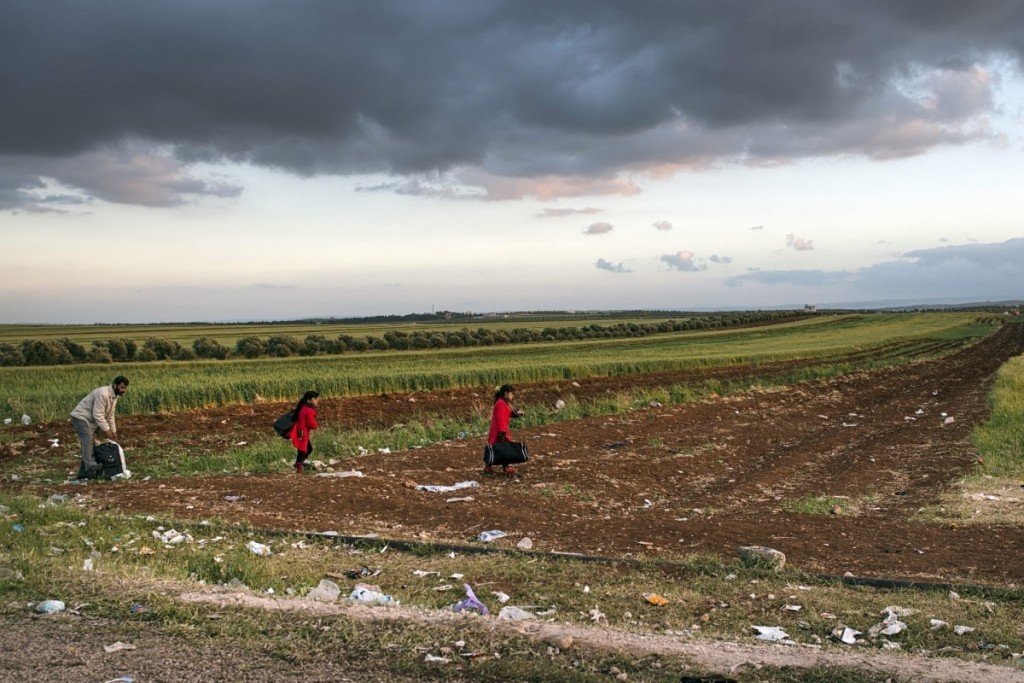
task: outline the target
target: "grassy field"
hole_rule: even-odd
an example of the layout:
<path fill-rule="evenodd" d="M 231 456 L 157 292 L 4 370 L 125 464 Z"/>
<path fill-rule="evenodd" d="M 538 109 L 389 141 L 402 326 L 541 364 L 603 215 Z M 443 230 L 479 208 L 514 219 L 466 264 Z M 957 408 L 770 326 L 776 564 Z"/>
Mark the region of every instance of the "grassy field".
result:
<path fill-rule="evenodd" d="M 704 673 L 678 658 L 613 648 L 605 651 L 575 645 L 562 651 L 521 636 L 513 637 L 476 620 L 383 624 L 357 621 L 345 615 L 287 613 L 187 604 L 176 599 L 181 592 L 206 592 L 209 586 L 231 584 L 255 597 L 302 597 L 329 573 L 346 596 L 358 579 L 346 580 L 342 573 L 365 564 L 381 571 L 371 581 L 405 605 L 438 614 L 462 597 L 461 583 L 468 582 L 495 613 L 501 606 L 491 591 L 502 591 L 511 596 L 509 604 L 550 611 L 561 624 L 592 626 L 591 610 L 598 608 L 603 632 L 662 634 L 679 641 L 709 642 L 722 639 L 754 644 L 752 624 L 780 625 L 797 642 L 829 652 L 849 649 L 828 639 L 838 622 L 864 632 L 862 651 L 881 651 L 891 639 L 910 653 L 943 652 L 946 657 L 1008 662 L 1024 645 L 1019 626 L 1024 615 L 1019 588 L 991 596 L 960 587 L 961 599 L 952 600 L 945 592 L 850 587 L 789 571 L 779 574 L 695 556 L 670 569 L 649 565 L 627 566 L 518 555 L 455 555 L 425 546 L 415 551 L 387 550 L 381 541 L 356 547 L 327 539 L 314 541 L 297 534 L 274 535 L 220 523 L 148 518 L 93 510 L 73 501 L 50 503 L 36 497 L 0 494 L 4 521 L 0 528 L 1 565 L 10 571 L 0 586 L 0 609 L 12 620 L 43 599 L 60 599 L 84 616 L 71 622 L 88 628 L 107 619 L 118 623 L 116 639 L 139 641 L 152 631 L 179 638 L 179 647 L 187 647 L 193 638 L 248 650 L 256 657 L 267 651 L 295 666 L 326 653 L 336 666 L 371 662 L 374 669 L 405 676 L 445 679 L 458 674 L 425 664 L 425 654 L 444 655 L 456 649 L 500 654 L 474 665 L 473 672 L 480 680 L 612 681 L 611 667 L 628 672 L 629 680 L 670 681 Z M 780 671 L 757 667 L 734 672 L 734 681 L 881 680 L 896 673 L 853 669 Z M 906 631 L 893 638 L 866 635 L 889 604 L 911 609 Z M 976 628 L 968 639 L 929 625 L 930 617 Z M 172 527 L 190 538 L 183 543 L 167 546 L 152 536 Z M 245 547 L 251 539 L 271 545 L 273 556 L 257 558 Z M 647 591 L 664 596 L 669 604 L 656 608 L 644 601 Z M 782 609 L 788 603 L 802 606 L 798 613 Z M 144 605 L 145 612 L 129 611 L 132 604 Z M 81 569 L 86 560 L 92 561 L 92 572 Z"/>
<path fill-rule="evenodd" d="M 166 338 L 187 346 L 198 337 L 211 338 L 226 346 L 233 346 L 239 338 L 250 336 L 266 337 L 280 335 L 290 335 L 301 339 L 310 334 L 336 337 L 341 334 L 356 336 L 379 336 L 388 331 L 412 332 L 425 330 L 429 332 L 481 328 L 496 330 L 515 328 L 538 329 L 548 327 L 556 328 L 597 324 L 606 326 L 621 323 L 657 323 L 668 319 L 682 321 L 690 317 L 686 315 L 645 317 L 639 316 L 616 316 L 604 317 L 585 315 L 550 317 L 513 315 L 483 318 L 391 323 L 314 323 L 310 322 L 272 323 L 187 323 L 132 325 L 0 325 L 0 343 L 19 343 L 25 340 L 52 340 L 67 338 L 88 347 L 92 342 L 121 338 L 142 342 L 151 338 Z"/>
<path fill-rule="evenodd" d="M 110 381 L 113 374 L 124 373 L 132 379 L 131 391 L 119 407 L 120 414 L 172 411 L 254 401 L 259 396 L 269 400 L 290 400 L 312 387 L 329 396 L 424 390 L 638 373 L 763 361 L 822 357 L 909 340 L 934 341 L 977 338 L 993 330 L 992 325 L 975 323 L 976 315 L 969 313 L 894 314 L 832 316 L 770 326 L 732 330 L 683 332 L 638 339 L 618 339 L 427 351 L 372 353 L 327 357 L 135 364 L 0 368 L 0 415 L 18 417 L 25 412 L 37 420 L 62 419 L 86 392 Z"/>

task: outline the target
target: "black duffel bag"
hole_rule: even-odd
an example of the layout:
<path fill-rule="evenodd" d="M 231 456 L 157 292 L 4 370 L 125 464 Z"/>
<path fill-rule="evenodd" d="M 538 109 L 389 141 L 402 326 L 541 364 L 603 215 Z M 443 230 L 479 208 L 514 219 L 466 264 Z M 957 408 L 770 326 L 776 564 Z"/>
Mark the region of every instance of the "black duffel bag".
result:
<path fill-rule="evenodd" d="M 117 443 L 111 441 L 107 441 L 95 446 L 93 452 L 93 456 L 98 466 L 95 476 L 99 478 L 111 479 L 119 475 L 128 476 L 128 472 L 123 451 Z"/>
<path fill-rule="evenodd" d="M 526 444 L 522 442 L 515 442 L 503 441 L 492 445 L 487 443 L 484 448 L 484 464 L 488 466 L 500 466 L 521 464 L 528 460 L 528 450 Z"/>

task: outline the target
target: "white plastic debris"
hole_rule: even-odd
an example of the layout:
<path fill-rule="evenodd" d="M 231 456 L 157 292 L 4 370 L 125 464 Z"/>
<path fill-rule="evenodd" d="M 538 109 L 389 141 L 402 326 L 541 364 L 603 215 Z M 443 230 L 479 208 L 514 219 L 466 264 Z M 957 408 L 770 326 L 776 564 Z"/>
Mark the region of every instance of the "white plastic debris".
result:
<path fill-rule="evenodd" d="M 537 618 L 535 614 L 515 606 L 505 606 L 499 611 L 498 618 L 500 620 L 507 620 L 516 621 L 536 619 Z"/>
<path fill-rule="evenodd" d="M 965 635 L 973 632 L 976 628 L 964 625 L 955 625 L 953 631 L 958 635 Z"/>
<path fill-rule="evenodd" d="M 322 602 L 336 602 L 341 593 L 341 589 L 336 583 L 327 579 L 322 579 L 316 588 L 312 589 L 306 596 L 307 599 Z"/>
<path fill-rule="evenodd" d="M 911 611 L 896 607 L 890 607 L 885 610 L 886 617 L 881 623 L 871 627 L 869 630 L 869 635 L 873 636 L 883 635 L 890 636 L 898 634 L 907 628 L 906 624 L 899 620 L 900 612 L 908 615 Z"/>
<path fill-rule="evenodd" d="M 510 599 L 509 595 L 503 592 L 499 591 L 492 591 L 492 595 L 497 598 L 500 603 L 503 604 L 507 603 Z"/>
<path fill-rule="evenodd" d="M 592 621 L 596 623 L 603 619 L 606 619 L 606 615 L 602 612 L 596 607 L 588 612 L 589 616 Z"/>
<path fill-rule="evenodd" d="M 477 536 L 477 540 L 483 542 L 489 542 L 507 536 L 506 532 L 499 530 L 491 530 L 482 532 Z"/>
<path fill-rule="evenodd" d="M 653 400 L 649 402 L 649 406 L 653 408 L 659 408 L 663 407 L 663 404 L 657 401 Z"/>
<path fill-rule="evenodd" d="M 357 584 L 349 597 L 350 600 L 363 604 L 374 605 L 383 605 L 400 604 L 391 596 L 383 593 L 375 586 L 371 586 L 364 584 Z"/>
<path fill-rule="evenodd" d="M 948 416 L 944 418 L 943 424 L 947 425 L 952 424 L 955 422 L 955 418 L 951 416 Z"/>
<path fill-rule="evenodd" d="M 31 423 L 31 417 L 27 414 L 23 414 L 21 417 L 22 424 L 26 426 L 30 425 Z"/>
<path fill-rule="evenodd" d="M 3 422 L 5 426 L 9 425 L 12 423 L 12 419 L 10 418 L 5 418 Z"/>
<path fill-rule="evenodd" d="M 45 600 L 36 605 L 35 611 L 42 614 L 50 614 L 63 611 L 66 607 L 64 602 L 59 600 Z"/>
<path fill-rule="evenodd" d="M 949 626 L 948 622 L 941 620 L 932 618 L 934 619 L 930 619 L 930 624 L 931 630 L 938 630 Z"/>
<path fill-rule="evenodd" d="M 94 560 L 91 558 L 86 558 L 83 561 L 82 571 L 94 571 Z"/>
<path fill-rule="evenodd" d="M 424 660 L 425 662 L 436 663 L 449 663 L 451 660 L 445 657 L 437 656 L 430 654 L 426 654 Z"/>
<path fill-rule="evenodd" d="M 391 450 L 388 446 L 383 448 L 379 448 L 377 449 L 378 453 L 383 454 L 391 454 Z"/>
<path fill-rule="evenodd" d="M 360 478 L 365 476 L 360 470 L 349 470 L 348 471 L 336 472 L 327 472 L 319 473 L 315 476 L 321 477 L 340 478 L 356 477 Z"/>
<path fill-rule="evenodd" d="M 416 490 L 439 493 L 438 492 L 448 493 L 469 488 L 475 488 L 480 486 L 479 482 L 470 480 L 458 482 L 452 485 L 417 485 Z"/>
<path fill-rule="evenodd" d="M 559 399 L 555 402 L 554 406 L 556 410 L 561 410 L 565 408 L 566 404 L 564 400 L 560 399 Z"/>
<path fill-rule="evenodd" d="M 104 646 L 104 651 L 109 654 L 124 650 L 135 650 L 137 646 L 125 643 L 118 641 L 112 644 Z"/>
<path fill-rule="evenodd" d="M 260 556 L 268 556 L 272 555 L 272 549 L 268 546 L 254 541 L 250 541 L 247 545 L 249 551 Z"/>
<path fill-rule="evenodd" d="M 916 416 L 917 415 L 921 415 L 924 414 L 925 411 L 923 409 L 919 409 L 915 411 Z"/>
<path fill-rule="evenodd" d="M 175 530 L 176 529 L 171 529 L 161 534 L 159 531 L 153 531 L 152 536 L 157 540 L 165 544 L 172 545 L 177 545 L 187 541 L 192 541 L 191 537 Z"/>
<path fill-rule="evenodd" d="M 902 646 L 900 643 L 886 640 L 882 640 L 882 648 L 889 650 L 901 650 Z"/>
<path fill-rule="evenodd" d="M 787 641 L 792 642 L 788 634 L 781 627 L 763 626 L 755 626 L 750 627 L 759 632 L 754 638 L 770 642 L 783 642 Z"/>
<path fill-rule="evenodd" d="M 529 550 L 533 548 L 533 540 L 529 537 L 524 537 L 516 544 L 518 549 L 523 550 Z"/>
<path fill-rule="evenodd" d="M 786 604 L 781 608 L 786 611 L 798 612 L 802 609 L 801 605 L 790 604 Z"/>
<path fill-rule="evenodd" d="M 436 571 L 430 571 L 417 569 L 412 572 L 414 576 L 421 577 L 425 577 L 433 575 L 436 576 L 440 576 L 440 573 Z"/>
<path fill-rule="evenodd" d="M 446 499 L 445 503 L 467 502 L 471 502 L 476 499 L 472 496 L 466 496 L 462 497 L 454 497 Z"/>
<path fill-rule="evenodd" d="M 844 625 L 838 625 L 832 632 L 832 636 L 841 642 L 847 644 L 855 644 L 857 641 L 855 636 L 862 635 L 862 633 Z"/>

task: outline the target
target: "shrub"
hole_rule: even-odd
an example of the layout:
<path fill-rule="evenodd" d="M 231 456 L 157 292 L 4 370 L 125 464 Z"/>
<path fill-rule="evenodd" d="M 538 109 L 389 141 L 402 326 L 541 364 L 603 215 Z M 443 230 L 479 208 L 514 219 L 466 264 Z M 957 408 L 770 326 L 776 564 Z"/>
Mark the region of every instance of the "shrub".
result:
<path fill-rule="evenodd" d="M 256 336 L 248 336 L 239 339 L 236 343 L 236 354 L 248 358 L 258 358 L 267 355 L 267 342 Z"/>
<path fill-rule="evenodd" d="M 180 347 L 178 353 L 173 357 L 177 360 L 185 361 L 194 360 L 197 358 L 197 354 L 191 348 L 187 347 Z"/>
<path fill-rule="evenodd" d="M 286 357 L 299 354 L 304 348 L 302 343 L 292 336 L 283 335 L 271 336 L 267 341 L 267 351 L 268 355 L 278 357 Z"/>
<path fill-rule="evenodd" d="M 20 366 L 25 364 L 25 358 L 20 348 L 13 344 L 5 343 L 0 345 L 0 366 Z"/>
<path fill-rule="evenodd" d="M 178 342 L 164 338 L 155 338 L 146 339 L 143 345 L 143 350 L 150 349 L 158 360 L 164 360 L 176 357 L 181 350 L 181 346 Z"/>
<path fill-rule="evenodd" d="M 158 360 L 158 357 L 153 349 L 145 346 L 136 354 L 135 360 L 142 362 L 150 362 Z"/>
<path fill-rule="evenodd" d="M 108 364 L 113 362 L 112 355 L 107 347 L 98 343 L 88 350 L 87 357 L 89 363 L 103 363 Z"/>
<path fill-rule="evenodd" d="M 231 351 L 214 339 L 207 337 L 201 337 L 194 340 L 192 344 L 192 349 L 196 357 L 221 360 L 226 359 Z"/>
<path fill-rule="evenodd" d="M 69 364 L 73 363 L 73 358 L 67 348 L 58 342 L 34 340 L 28 340 L 23 342 L 21 350 L 26 365 L 52 365 Z"/>

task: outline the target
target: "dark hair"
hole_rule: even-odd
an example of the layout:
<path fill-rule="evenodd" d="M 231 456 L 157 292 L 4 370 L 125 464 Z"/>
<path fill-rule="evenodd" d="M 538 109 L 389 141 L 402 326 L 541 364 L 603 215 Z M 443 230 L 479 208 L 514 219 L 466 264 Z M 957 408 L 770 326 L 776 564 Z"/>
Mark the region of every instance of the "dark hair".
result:
<path fill-rule="evenodd" d="M 494 400 L 496 401 L 505 397 L 506 394 L 514 391 L 514 386 L 507 384 L 503 384 L 505 385 L 500 386 L 494 396 Z"/>
<path fill-rule="evenodd" d="M 118 375 L 112 380 L 112 385 L 116 385 L 120 384 L 129 385 L 129 379 L 122 375 Z"/>
<path fill-rule="evenodd" d="M 306 391 L 296 405 L 293 412 L 293 419 L 297 422 L 298 420 L 299 412 L 303 406 L 309 405 L 309 401 L 314 398 L 318 398 L 320 394 L 316 391 Z"/>

